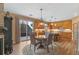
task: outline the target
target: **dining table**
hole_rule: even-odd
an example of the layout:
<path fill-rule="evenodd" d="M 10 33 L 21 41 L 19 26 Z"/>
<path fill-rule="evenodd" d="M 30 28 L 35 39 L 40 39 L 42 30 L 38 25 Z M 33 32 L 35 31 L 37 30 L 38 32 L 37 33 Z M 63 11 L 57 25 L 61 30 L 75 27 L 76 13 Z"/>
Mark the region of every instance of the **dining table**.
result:
<path fill-rule="evenodd" d="M 35 39 L 40 42 L 40 44 L 38 48 L 36 49 L 40 48 L 44 48 L 43 42 L 47 40 L 47 37 L 44 35 L 40 35 L 42 36 L 35 36 Z"/>

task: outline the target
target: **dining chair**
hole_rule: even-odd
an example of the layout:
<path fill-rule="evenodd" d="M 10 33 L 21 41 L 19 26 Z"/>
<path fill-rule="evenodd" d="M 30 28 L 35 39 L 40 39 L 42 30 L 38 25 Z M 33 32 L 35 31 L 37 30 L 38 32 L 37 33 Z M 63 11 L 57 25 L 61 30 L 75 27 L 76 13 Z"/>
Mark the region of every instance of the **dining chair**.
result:
<path fill-rule="evenodd" d="M 34 45 L 34 51 L 35 53 L 36 46 L 40 43 L 36 41 L 35 37 L 35 33 L 31 33 L 30 36 L 31 43 L 30 44 L 30 48 L 31 50 L 31 45 Z"/>
<path fill-rule="evenodd" d="M 53 41 L 53 34 L 51 33 L 49 33 L 47 40 L 42 43 L 46 46 L 47 50 L 48 53 L 49 51 L 49 45 L 51 45 L 52 46 L 52 50 L 53 50 L 52 39 Z"/>

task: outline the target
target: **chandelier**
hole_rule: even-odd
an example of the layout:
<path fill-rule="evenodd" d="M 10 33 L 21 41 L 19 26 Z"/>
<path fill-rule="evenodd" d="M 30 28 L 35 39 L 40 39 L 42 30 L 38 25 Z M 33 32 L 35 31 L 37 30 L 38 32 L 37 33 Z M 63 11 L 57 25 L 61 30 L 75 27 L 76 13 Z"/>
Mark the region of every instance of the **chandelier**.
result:
<path fill-rule="evenodd" d="M 42 13 L 43 9 L 41 7 L 40 12 L 41 10 L 41 20 L 43 20 L 43 16 Z"/>

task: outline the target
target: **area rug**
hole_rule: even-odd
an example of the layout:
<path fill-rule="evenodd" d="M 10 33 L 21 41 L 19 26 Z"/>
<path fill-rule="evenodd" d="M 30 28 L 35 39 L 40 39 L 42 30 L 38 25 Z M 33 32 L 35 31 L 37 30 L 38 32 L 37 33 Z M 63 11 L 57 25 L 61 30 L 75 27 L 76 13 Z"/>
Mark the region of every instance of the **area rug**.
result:
<path fill-rule="evenodd" d="M 34 46 L 32 45 L 30 49 L 30 45 L 25 46 L 22 50 L 23 52 L 23 55 L 56 55 L 57 53 L 53 51 L 51 47 L 49 49 L 50 52 L 48 54 L 47 49 L 43 48 L 45 49 L 41 48 L 43 49 L 40 48 L 35 50 L 35 53 L 34 50 Z"/>

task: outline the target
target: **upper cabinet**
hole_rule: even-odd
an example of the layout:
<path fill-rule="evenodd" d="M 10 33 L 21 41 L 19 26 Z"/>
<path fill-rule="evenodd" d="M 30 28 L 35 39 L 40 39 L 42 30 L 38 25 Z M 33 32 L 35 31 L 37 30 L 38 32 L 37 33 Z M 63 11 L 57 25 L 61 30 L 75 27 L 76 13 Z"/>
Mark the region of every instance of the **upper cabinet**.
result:
<path fill-rule="evenodd" d="M 65 20 L 65 21 L 53 22 L 48 23 L 49 29 L 61 29 L 59 28 L 68 29 L 72 29 L 72 20 Z"/>
<path fill-rule="evenodd" d="M 68 29 L 72 29 L 72 20 L 68 20 L 70 21 L 64 21 L 63 24 L 63 28 Z"/>

